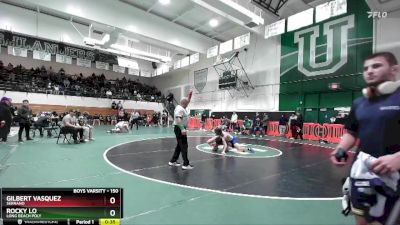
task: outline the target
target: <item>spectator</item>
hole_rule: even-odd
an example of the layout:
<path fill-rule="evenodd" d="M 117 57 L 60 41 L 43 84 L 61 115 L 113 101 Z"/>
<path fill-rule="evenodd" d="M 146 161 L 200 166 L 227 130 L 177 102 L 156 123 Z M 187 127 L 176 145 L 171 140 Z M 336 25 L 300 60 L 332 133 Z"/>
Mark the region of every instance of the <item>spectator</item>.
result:
<path fill-rule="evenodd" d="M 111 119 L 110 122 L 111 120 L 111 125 L 116 124 L 118 123 L 117 119 L 118 119 L 117 115 L 111 115 Z"/>
<path fill-rule="evenodd" d="M 63 82 L 65 88 L 69 88 L 70 84 L 70 83 L 69 79 L 65 78 Z"/>
<path fill-rule="evenodd" d="M 155 127 L 156 126 L 157 127 L 158 126 L 158 122 L 159 118 L 158 113 L 154 113 L 153 116 L 152 121 Z"/>
<path fill-rule="evenodd" d="M 44 127 L 48 127 L 50 124 L 50 116 L 45 113 L 41 113 L 38 117 L 36 121 L 34 121 L 34 128 L 39 130 L 40 136 L 41 137 L 43 137 L 43 129 Z M 51 133 L 49 129 L 47 132 L 47 136 L 50 137 L 51 137 Z"/>
<path fill-rule="evenodd" d="M 0 75 L 0 80 L 15 81 L 11 84 L 14 85 L 13 90 L 16 90 L 26 92 L 35 92 L 44 93 L 50 91 L 55 94 L 60 94 L 61 91 L 63 94 L 72 95 L 85 96 L 89 97 L 98 96 L 110 98 L 113 96 L 125 99 L 134 99 L 138 101 L 145 101 L 160 102 L 162 94 L 154 87 L 135 81 L 127 80 L 126 78 L 115 82 L 111 82 L 105 79 L 104 74 L 97 78 L 95 74 L 86 78 L 81 74 L 72 76 L 66 75 L 64 70 L 62 69 L 54 75 L 53 68 L 47 69 L 43 66 L 27 70 L 20 65 L 14 68 L 11 63 Z"/>
<path fill-rule="evenodd" d="M 296 131 L 294 139 L 297 139 L 297 137 L 300 137 L 301 140 L 303 140 L 303 119 L 301 114 L 299 113 L 301 112 L 297 112 L 296 115 L 297 116 L 296 123 Z"/>
<path fill-rule="evenodd" d="M 13 64 L 9 63 L 7 67 L 7 71 L 11 72 L 12 70 L 13 72 Z"/>
<path fill-rule="evenodd" d="M 146 125 L 144 126 L 148 126 L 151 127 L 152 119 L 151 115 L 149 113 L 146 117 Z"/>
<path fill-rule="evenodd" d="M 55 84 L 57 85 L 54 85 L 54 93 L 55 95 L 59 95 L 60 91 L 59 85 Z"/>
<path fill-rule="evenodd" d="M 62 68 L 60 68 L 59 73 L 63 75 L 65 75 L 65 70 Z"/>
<path fill-rule="evenodd" d="M 107 98 L 110 98 L 111 100 L 112 96 L 112 91 L 111 90 L 107 90 L 106 93 Z"/>
<path fill-rule="evenodd" d="M 262 121 L 258 112 L 256 112 L 256 114 L 253 120 L 253 129 L 252 133 L 254 138 L 256 136 L 256 132 L 259 131 L 260 133 L 260 137 L 262 137 L 263 132 Z"/>
<path fill-rule="evenodd" d="M 123 108 L 122 102 L 120 100 L 117 104 L 117 108 L 118 110 L 122 110 Z"/>
<path fill-rule="evenodd" d="M 205 130 L 205 128 L 207 116 L 205 112 L 203 112 L 201 116 L 202 130 Z"/>
<path fill-rule="evenodd" d="M 167 111 L 165 110 L 163 110 L 162 117 L 162 126 L 168 126 L 168 120 L 169 120 Z"/>
<path fill-rule="evenodd" d="M 56 126 L 58 123 L 59 120 L 60 122 L 59 114 L 58 116 L 57 112 L 53 111 L 50 116 L 50 119 L 52 126 Z"/>
<path fill-rule="evenodd" d="M 113 109 L 117 109 L 117 105 L 115 101 L 113 101 L 111 105 L 112 110 Z"/>
<path fill-rule="evenodd" d="M 110 115 L 107 115 L 106 118 L 106 125 L 111 125 L 111 123 L 112 119 Z"/>
<path fill-rule="evenodd" d="M 297 117 L 295 113 L 293 112 L 289 118 L 289 122 L 288 122 L 292 137 L 289 139 L 294 139 L 294 138 L 296 135 L 297 130 L 296 127 L 297 121 Z"/>
<path fill-rule="evenodd" d="M 54 71 L 52 67 L 50 65 L 48 72 L 50 76 L 50 77 L 54 75 Z"/>
<path fill-rule="evenodd" d="M 15 81 L 15 78 L 16 76 L 14 72 L 10 72 L 9 75 L 9 80 L 11 81 Z"/>
<path fill-rule="evenodd" d="M 125 113 L 124 110 L 119 110 L 118 113 L 118 122 L 123 121 L 125 121 L 124 117 Z"/>
<path fill-rule="evenodd" d="M 221 120 L 221 129 L 224 131 L 227 129 L 230 123 L 229 119 L 227 119 L 225 115 L 224 115 Z"/>
<path fill-rule="evenodd" d="M 335 116 L 331 116 L 333 117 L 329 117 L 331 118 L 329 119 L 331 124 L 335 124 L 336 118 Z"/>
<path fill-rule="evenodd" d="M 42 65 L 40 69 L 41 73 L 46 73 L 47 71 L 44 65 Z"/>
<path fill-rule="evenodd" d="M 265 133 L 264 133 L 266 136 L 268 129 L 269 117 L 267 113 L 264 113 L 263 119 L 262 120 L 263 128 Z"/>
<path fill-rule="evenodd" d="M 99 121 L 100 119 L 100 124 L 104 124 L 103 125 L 105 124 L 104 118 L 101 113 L 98 117 Z"/>
<path fill-rule="evenodd" d="M 83 137 L 83 128 L 76 123 L 76 119 L 75 117 L 76 111 L 72 110 L 70 110 L 69 113 L 64 116 L 62 120 L 62 128 L 65 132 L 72 133 L 75 145 L 76 144 L 83 142 L 84 142 Z M 80 138 L 81 138 L 80 142 L 78 140 L 78 133 L 80 134 Z"/>
<path fill-rule="evenodd" d="M 279 120 L 279 130 L 280 136 L 285 136 L 287 123 L 287 119 L 284 114 L 282 114 L 280 119 Z"/>
<path fill-rule="evenodd" d="M 12 121 L 12 114 L 10 109 L 11 105 L 11 103 L 10 99 L 6 97 L 2 97 L 1 101 L 0 102 L 0 143 L 2 142 L 6 142 L 7 140 L 8 133 L 10 132 L 10 129 Z"/>
<path fill-rule="evenodd" d="M 231 124 L 230 125 L 233 131 L 236 131 L 237 129 L 237 124 L 238 116 L 235 111 L 234 113 L 233 111 L 231 118 L 231 122 L 230 120 Z"/>
<path fill-rule="evenodd" d="M 248 116 L 245 116 L 243 124 L 243 129 L 242 134 L 246 134 L 249 135 L 251 131 L 252 125 L 252 120 L 249 119 Z"/>
<path fill-rule="evenodd" d="M 22 137 L 22 133 L 25 128 L 26 137 L 26 140 L 33 140 L 30 136 L 30 132 L 29 134 L 31 123 L 32 111 L 29 106 L 29 101 L 27 100 L 23 100 L 23 104 L 18 110 L 19 123 L 18 140 L 19 142 L 23 142 Z"/>
<path fill-rule="evenodd" d="M 79 116 L 78 120 L 79 124 L 79 126 L 83 128 L 83 138 L 85 142 L 89 141 L 90 140 L 95 140 L 93 136 L 93 131 L 94 127 L 90 125 L 89 126 L 88 120 L 89 114 L 86 112 L 84 112 L 83 115 Z"/>

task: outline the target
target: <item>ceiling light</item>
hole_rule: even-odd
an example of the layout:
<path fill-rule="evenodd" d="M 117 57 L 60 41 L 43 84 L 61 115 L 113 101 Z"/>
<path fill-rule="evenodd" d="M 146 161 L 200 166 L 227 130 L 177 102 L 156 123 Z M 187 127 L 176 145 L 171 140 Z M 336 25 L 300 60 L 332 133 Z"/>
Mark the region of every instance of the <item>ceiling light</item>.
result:
<path fill-rule="evenodd" d="M 82 10 L 77 6 L 73 5 L 68 5 L 66 9 L 66 12 L 73 15 L 79 16 L 83 16 Z"/>
<path fill-rule="evenodd" d="M 120 55 L 129 56 L 130 56 L 130 54 L 126 52 L 121 51 L 113 49 L 102 49 L 102 50 L 112 53 Z"/>
<path fill-rule="evenodd" d="M 219 23 L 218 20 L 214 19 L 212 19 L 209 21 L 209 25 L 212 27 L 214 27 L 218 26 Z"/>
<path fill-rule="evenodd" d="M 110 35 L 109 34 L 105 34 L 105 35 L 102 39 L 102 43 L 105 43 L 109 41 L 110 39 Z"/>
<path fill-rule="evenodd" d="M 128 25 L 126 28 L 126 30 L 136 33 L 137 31 L 137 27 L 132 25 Z"/>
<path fill-rule="evenodd" d="M 264 19 L 260 16 L 256 14 L 232 0 L 191 0 L 202 7 L 214 12 L 220 16 L 228 19 L 238 24 L 251 28 L 259 25 L 264 24 Z"/>
<path fill-rule="evenodd" d="M 132 38 L 129 37 L 128 42 L 131 41 L 129 42 L 140 43 L 140 40 Z"/>
<path fill-rule="evenodd" d="M 171 41 L 171 43 L 177 46 L 181 46 L 181 42 L 180 41 L 175 39 L 176 40 Z"/>
<path fill-rule="evenodd" d="M 73 43 L 73 42 L 69 35 L 67 34 L 63 34 L 61 37 L 61 41 L 64 42 L 66 42 Z"/>
<path fill-rule="evenodd" d="M 117 44 L 112 44 L 111 47 L 112 48 L 122 51 L 124 51 L 133 54 L 141 56 L 149 57 L 164 61 L 165 62 L 170 62 L 171 60 L 171 58 L 166 56 L 157 55 L 152 53 L 147 52 L 136 49 L 130 47 Z"/>
<path fill-rule="evenodd" d="M 101 39 L 103 40 L 99 40 L 87 37 L 84 37 L 84 40 L 83 40 L 85 44 L 90 46 L 99 45 L 103 45 L 110 40 L 110 36 L 109 34 L 105 34 L 105 36 Z"/>
<path fill-rule="evenodd" d="M 162 5 L 166 5 L 170 4 L 170 0 L 159 0 L 159 1 Z"/>

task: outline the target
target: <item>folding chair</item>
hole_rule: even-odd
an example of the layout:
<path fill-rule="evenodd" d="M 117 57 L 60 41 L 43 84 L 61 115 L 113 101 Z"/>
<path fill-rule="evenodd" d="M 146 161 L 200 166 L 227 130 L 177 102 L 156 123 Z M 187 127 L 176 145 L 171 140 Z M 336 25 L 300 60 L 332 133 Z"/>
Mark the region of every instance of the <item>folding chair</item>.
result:
<path fill-rule="evenodd" d="M 52 125 L 48 127 L 45 127 L 43 128 L 45 132 L 46 130 L 48 134 L 50 134 L 51 137 L 53 133 L 53 131 L 56 136 L 57 134 L 57 130 L 60 129 L 56 124 L 52 124 Z"/>
<path fill-rule="evenodd" d="M 58 135 L 57 142 L 56 141 L 57 145 L 62 134 L 64 138 L 63 137 L 63 142 L 64 144 L 66 140 L 70 145 L 71 142 L 70 141 L 72 138 L 72 134 L 66 130 L 65 129 L 64 127 L 60 127 L 59 133 Z M 69 138 L 68 136 L 69 134 Z"/>
<path fill-rule="evenodd" d="M 58 123 L 56 121 L 53 121 L 49 124 L 51 125 L 47 127 L 43 127 L 43 130 L 46 131 L 47 131 L 47 133 L 48 137 L 50 133 L 50 137 L 51 136 L 53 135 L 53 131 L 56 137 L 57 135 L 57 130 L 61 129 L 59 125 L 58 127 Z"/>
<path fill-rule="evenodd" d="M 36 135 L 36 130 L 40 131 L 39 130 L 39 127 L 37 127 L 33 125 L 31 125 L 30 130 L 31 137 L 35 137 Z"/>

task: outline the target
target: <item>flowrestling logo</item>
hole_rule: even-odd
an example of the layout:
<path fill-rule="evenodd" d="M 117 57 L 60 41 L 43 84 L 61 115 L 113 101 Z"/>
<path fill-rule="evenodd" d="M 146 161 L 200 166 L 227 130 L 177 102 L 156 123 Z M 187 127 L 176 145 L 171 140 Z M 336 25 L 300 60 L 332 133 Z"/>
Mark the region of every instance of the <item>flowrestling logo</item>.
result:
<path fill-rule="evenodd" d="M 368 11 L 367 14 L 368 14 L 368 18 L 376 19 L 387 18 L 388 14 L 388 12 L 382 11 L 384 12 L 376 11 Z"/>

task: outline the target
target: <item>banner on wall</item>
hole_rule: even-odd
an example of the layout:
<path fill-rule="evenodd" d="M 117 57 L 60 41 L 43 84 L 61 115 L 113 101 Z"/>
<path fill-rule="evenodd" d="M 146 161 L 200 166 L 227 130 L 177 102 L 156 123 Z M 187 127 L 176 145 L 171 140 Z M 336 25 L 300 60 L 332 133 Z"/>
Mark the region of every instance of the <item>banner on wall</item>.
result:
<path fill-rule="evenodd" d="M 215 46 L 214 46 L 208 49 L 207 52 L 207 56 L 205 57 L 210 58 L 218 55 L 218 48 L 219 46 L 217 45 Z"/>
<path fill-rule="evenodd" d="M 189 60 L 190 60 L 189 56 L 182 58 L 181 61 L 181 68 L 184 67 L 188 66 L 189 64 Z"/>
<path fill-rule="evenodd" d="M 125 67 L 122 67 L 117 65 L 113 65 L 113 71 L 116 72 L 121 73 L 125 73 Z"/>
<path fill-rule="evenodd" d="M 46 61 L 51 61 L 51 54 L 49 53 L 44 52 L 40 51 L 33 51 L 33 59 L 41 60 Z"/>
<path fill-rule="evenodd" d="M 92 61 L 100 61 L 109 63 L 114 64 L 118 64 L 117 56 L 96 50 L 92 50 L 65 44 L 66 43 L 51 41 L 30 36 L 0 29 L 0 46 L 5 46 L 23 49 L 26 49 L 20 53 L 22 53 L 26 50 L 32 51 L 39 51 L 48 53 L 52 55 L 60 54 L 68 56 L 72 58 L 78 58 L 87 60 Z M 25 57 L 24 54 L 19 54 L 18 56 Z"/>
<path fill-rule="evenodd" d="M 264 38 L 266 39 L 270 37 L 282 34 L 285 32 L 285 19 L 282 19 L 276 22 L 265 26 L 265 31 Z"/>
<path fill-rule="evenodd" d="M 72 64 L 72 57 L 58 54 L 56 54 L 56 62 L 61 63 L 68 64 Z"/>
<path fill-rule="evenodd" d="M 239 36 L 235 38 L 234 39 L 234 49 L 238 49 L 250 44 L 250 33 L 246 33 L 246 34 Z"/>
<path fill-rule="evenodd" d="M 128 74 L 130 75 L 134 75 L 139 76 L 139 69 L 128 68 Z"/>
<path fill-rule="evenodd" d="M 173 69 L 177 69 L 181 68 L 181 60 L 177 60 L 179 61 L 174 62 Z"/>
<path fill-rule="evenodd" d="M 203 90 L 207 82 L 208 68 L 205 68 L 205 69 L 194 71 L 194 85 L 197 91 L 200 92 Z"/>
<path fill-rule="evenodd" d="M 85 67 L 90 68 L 91 68 L 91 62 L 92 61 L 88 60 L 77 58 L 77 66 Z"/>
<path fill-rule="evenodd" d="M 200 58 L 199 53 L 195 53 L 195 54 L 190 55 L 190 64 L 193 64 L 198 62 L 199 60 L 199 56 Z"/>
<path fill-rule="evenodd" d="M 141 76 L 144 77 L 151 77 L 152 76 L 152 72 L 150 70 L 142 69 L 140 73 Z"/>
<path fill-rule="evenodd" d="M 104 62 L 96 61 L 96 68 L 99 69 L 105 70 L 109 70 L 109 64 Z"/>
<path fill-rule="evenodd" d="M 15 56 L 23 57 L 27 57 L 27 49 L 16 47 L 8 46 L 8 54 Z"/>
<path fill-rule="evenodd" d="M 297 71 L 291 69 L 290 73 L 296 73 L 310 77 L 314 76 L 334 74 L 341 69 L 345 68 L 355 62 L 351 60 L 351 57 L 357 57 L 356 50 L 363 48 L 371 49 L 372 43 L 372 37 L 355 29 L 355 15 L 351 14 L 343 17 L 338 18 L 316 25 L 313 27 L 292 32 L 290 37 L 290 33 L 282 35 L 283 43 L 292 42 L 291 45 L 296 45 L 296 50 L 297 54 L 292 56 L 297 67 Z M 358 44 L 359 40 L 353 43 L 350 43 L 348 37 L 356 35 L 359 35 L 363 37 L 363 45 Z M 316 34 L 319 29 L 323 30 L 323 33 L 327 36 L 325 39 L 319 38 Z M 320 46 L 321 43 L 326 45 L 326 48 L 317 48 L 317 42 Z M 371 43 L 366 43 L 367 39 L 371 39 Z M 333 29 L 333 27 L 339 27 L 340 25 L 341 29 Z M 290 71 L 281 71 L 281 75 L 285 73 Z M 284 69 L 286 65 L 285 65 L 280 68 Z M 334 40 L 329 42 L 325 40 Z M 321 55 L 325 57 L 316 57 Z M 341 35 L 338 35 L 339 31 Z"/>
<path fill-rule="evenodd" d="M 114 64 L 118 65 L 118 58 L 117 56 L 102 52 L 96 49 L 95 51 L 94 49 L 95 55 L 95 61 L 103 62 L 106 63 L 110 64 Z"/>
<path fill-rule="evenodd" d="M 307 77 L 334 75 L 353 74 L 362 73 L 362 67 L 357 65 L 362 65 L 364 55 L 368 55 L 372 52 L 373 40 L 373 27 L 372 18 L 365 17 L 365 12 L 370 7 L 364 2 L 359 5 L 348 5 L 348 13 L 330 18 L 321 22 L 314 23 L 313 26 L 285 33 L 281 35 L 281 81 L 287 81 L 300 80 Z M 347 11 L 346 6 L 343 11 L 342 13 Z M 336 2 L 346 3 L 341 0 Z"/>
<path fill-rule="evenodd" d="M 373 19 L 365 15 L 369 8 L 368 4 L 364 1 L 360 1 L 360 4 L 347 4 L 346 13 L 340 15 L 333 13 L 335 16 L 325 19 L 320 22 L 315 22 L 311 25 L 281 34 L 280 69 L 280 92 L 279 110 L 283 111 L 290 110 L 294 110 L 298 107 L 305 107 L 301 100 L 306 99 L 314 99 L 314 93 L 331 93 L 332 91 L 327 83 L 346 83 L 346 90 L 329 95 L 333 101 L 328 101 L 324 104 L 321 100 L 326 100 L 322 94 L 316 97 L 315 107 L 324 106 L 334 107 L 338 105 L 343 106 L 351 105 L 352 89 L 357 90 L 357 94 L 360 87 L 359 81 L 362 80 L 363 64 L 364 58 L 373 52 L 373 42 L 374 38 L 373 27 Z M 352 76 L 351 80 L 346 76 Z M 342 3 L 346 1 L 336 1 Z M 304 95 L 299 95 L 299 93 L 304 93 Z M 307 24 L 299 24 L 303 26 Z"/>

